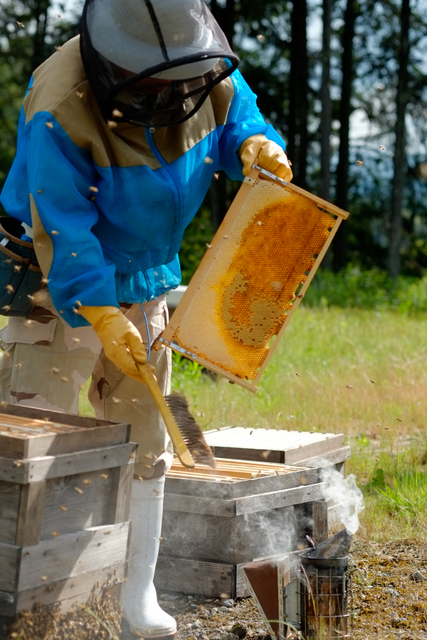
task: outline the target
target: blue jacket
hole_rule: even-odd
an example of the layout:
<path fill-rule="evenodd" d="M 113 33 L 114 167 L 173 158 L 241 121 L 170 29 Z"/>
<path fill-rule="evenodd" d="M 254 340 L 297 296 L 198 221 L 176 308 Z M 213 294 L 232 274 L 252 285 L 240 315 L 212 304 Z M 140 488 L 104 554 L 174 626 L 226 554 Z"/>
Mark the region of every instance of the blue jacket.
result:
<path fill-rule="evenodd" d="M 101 115 L 83 68 L 78 37 L 71 40 L 35 71 L 20 114 L 16 157 L 1 195 L 1 201 L 7 213 L 33 228 L 35 250 L 56 308 L 71 326 L 88 324 L 75 310 L 79 303 L 87 306 L 116 305 L 120 302 L 142 302 L 150 300 L 178 285 L 181 279 L 178 254 L 184 231 L 199 209 L 215 172 L 223 169 L 232 180 L 243 180 L 242 165 L 237 152 L 243 141 L 250 135 L 262 133 L 285 148 L 284 142 L 271 126 L 266 124 L 256 105 L 256 98 L 238 71 L 215 87 L 197 113 L 181 125 L 153 130 L 124 123 L 111 129 Z"/>

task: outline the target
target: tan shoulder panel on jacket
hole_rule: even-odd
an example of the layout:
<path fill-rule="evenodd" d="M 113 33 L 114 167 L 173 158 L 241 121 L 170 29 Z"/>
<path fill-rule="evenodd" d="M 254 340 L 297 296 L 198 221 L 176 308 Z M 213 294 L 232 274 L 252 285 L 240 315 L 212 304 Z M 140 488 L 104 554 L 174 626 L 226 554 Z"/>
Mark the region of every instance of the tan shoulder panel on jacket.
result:
<path fill-rule="evenodd" d="M 115 166 L 126 167 L 143 165 L 155 170 L 161 166 L 150 150 L 143 127 L 137 127 L 123 123 L 112 129 L 106 123 L 100 111 L 86 76 L 80 54 L 79 36 L 68 42 L 40 66 L 34 73 L 33 86 L 24 100 L 24 106 L 27 122 L 31 120 L 36 113 L 43 111 L 51 114 L 70 137 L 76 145 L 92 154 L 95 163 L 101 167 Z"/>
<path fill-rule="evenodd" d="M 56 106 L 61 103 L 70 92 L 77 89 L 86 79 L 86 77 L 80 55 L 79 44 L 79 37 L 77 36 L 65 44 L 33 72 L 33 84 L 24 101 L 24 106 L 27 124 L 36 113 L 43 111 L 51 113 Z"/>
<path fill-rule="evenodd" d="M 157 147 L 162 155 L 169 164 L 176 160 L 192 148 L 216 128 L 216 126 L 225 124 L 232 99 L 234 95 L 234 87 L 231 79 L 227 78 L 214 87 L 200 109 L 188 120 L 180 125 L 155 129 L 153 136 Z"/>
<path fill-rule="evenodd" d="M 234 96 L 234 86 L 230 76 L 213 88 L 210 94 L 210 98 L 215 115 L 217 125 L 225 125 L 232 100 Z"/>

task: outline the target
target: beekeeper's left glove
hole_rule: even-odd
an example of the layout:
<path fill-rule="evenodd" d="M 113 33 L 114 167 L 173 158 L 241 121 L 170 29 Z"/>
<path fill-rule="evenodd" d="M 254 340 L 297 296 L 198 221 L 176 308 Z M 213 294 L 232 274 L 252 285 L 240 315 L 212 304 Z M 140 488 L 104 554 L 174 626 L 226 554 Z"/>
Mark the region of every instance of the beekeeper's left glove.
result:
<path fill-rule="evenodd" d="M 276 143 L 267 139 L 263 134 L 258 134 L 249 137 L 243 142 L 238 152 L 243 165 L 243 174 L 247 175 L 254 164 L 287 181 L 291 180 L 293 175 L 288 158 L 282 148 Z"/>

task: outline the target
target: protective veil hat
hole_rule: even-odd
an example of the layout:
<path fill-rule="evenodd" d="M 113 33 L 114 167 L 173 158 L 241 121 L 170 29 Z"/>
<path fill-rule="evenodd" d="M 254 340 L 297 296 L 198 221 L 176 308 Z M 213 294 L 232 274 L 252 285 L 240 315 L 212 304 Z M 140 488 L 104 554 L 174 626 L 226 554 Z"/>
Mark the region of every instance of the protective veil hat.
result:
<path fill-rule="evenodd" d="M 121 113 L 123 119 L 143 126 L 166 126 L 179 123 L 191 117 L 203 103 L 212 87 L 232 73 L 238 65 L 239 59 L 231 49 L 223 32 L 202 0 L 86 0 L 82 20 L 81 45 L 82 57 L 89 80 L 105 117 L 110 119 L 113 111 Z M 152 78 L 156 78 L 160 81 L 154 84 Z"/>

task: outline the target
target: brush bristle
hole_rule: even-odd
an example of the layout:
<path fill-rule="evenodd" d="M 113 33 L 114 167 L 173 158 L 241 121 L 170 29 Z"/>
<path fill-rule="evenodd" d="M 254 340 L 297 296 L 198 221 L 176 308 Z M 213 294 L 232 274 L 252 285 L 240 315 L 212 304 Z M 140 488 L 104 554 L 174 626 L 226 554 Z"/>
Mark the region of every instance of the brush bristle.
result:
<path fill-rule="evenodd" d="M 175 392 L 165 397 L 166 402 L 172 414 L 184 440 L 195 462 L 201 464 L 216 468 L 215 459 L 211 448 L 207 443 L 200 427 L 197 423 L 190 411 L 186 398 L 181 394 Z"/>

